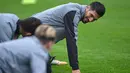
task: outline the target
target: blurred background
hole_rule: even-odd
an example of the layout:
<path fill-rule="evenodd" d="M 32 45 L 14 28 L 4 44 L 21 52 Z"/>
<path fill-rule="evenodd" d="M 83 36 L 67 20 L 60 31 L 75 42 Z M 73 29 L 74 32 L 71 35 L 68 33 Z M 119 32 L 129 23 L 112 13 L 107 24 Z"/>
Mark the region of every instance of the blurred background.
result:
<path fill-rule="evenodd" d="M 80 23 L 79 26 L 78 45 L 79 56 L 79 60 L 80 68 L 82 73 L 130 73 L 130 0 L 97 0 L 95 1 L 99 1 L 101 2 L 105 5 L 106 9 L 106 14 L 101 18 L 93 23 L 84 24 Z M 93 0 L 35 0 L 37 1 L 33 4 L 22 4 L 22 0 L 0 0 L 0 13 L 13 13 L 19 16 L 21 19 L 29 17 L 34 14 L 56 6 L 62 4 L 72 2 L 74 2 L 82 4 L 86 4 L 86 5 L 94 1 L 96 0 Z M 65 61 L 69 62 L 68 61 L 66 45 L 65 39 L 54 46 L 52 52 L 50 53 L 54 56 L 57 56 L 56 59 Z M 64 65 L 66 66 L 53 66 L 53 73 L 71 73 L 71 69 L 69 65 Z"/>

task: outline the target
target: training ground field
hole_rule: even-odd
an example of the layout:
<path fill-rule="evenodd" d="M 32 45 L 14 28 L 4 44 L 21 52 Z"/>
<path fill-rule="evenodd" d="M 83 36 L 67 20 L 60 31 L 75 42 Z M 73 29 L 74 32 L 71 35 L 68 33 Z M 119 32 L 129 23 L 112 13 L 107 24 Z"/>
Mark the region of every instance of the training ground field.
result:
<path fill-rule="evenodd" d="M 79 35 L 78 42 L 79 60 L 80 68 L 82 73 L 130 73 L 130 0 L 98 0 L 96 1 L 100 1 L 105 4 L 107 10 L 105 16 L 93 23 L 89 23 L 85 25 L 81 23 L 79 25 Z M 36 4 L 32 5 L 23 5 L 21 4 L 21 0 L 0 0 L 0 12 L 13 13 L 17 14 L 20 18 L 25 18 L 30 16 L 33 14 L 44 10 L 64 3 L 73 2 L 77 2 L 83 4 L 88 4 L 94 0 L 38 0 Z M 54 46 L 52 51 L 51 54 L 57 56 L 56 59 L 57 59 L 69 62 L 68 61 L 67 54 L 66 44 L 65 40 L 58 43 L 58 44 Z M 53 66 L 53 73 L 71 73 L 71 69 L 69 65 L 64 65 L 66 66 Z"/>

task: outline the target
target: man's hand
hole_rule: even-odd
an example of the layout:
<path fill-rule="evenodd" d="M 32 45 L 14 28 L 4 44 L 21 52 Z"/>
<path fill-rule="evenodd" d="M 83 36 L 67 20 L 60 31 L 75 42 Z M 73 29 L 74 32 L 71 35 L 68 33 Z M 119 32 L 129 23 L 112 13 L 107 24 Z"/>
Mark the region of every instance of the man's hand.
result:
<path fill-rule="evenodd" d="M 81 73 L 79 69 L 77 70 L 72 70 L 72 73 Z"/>

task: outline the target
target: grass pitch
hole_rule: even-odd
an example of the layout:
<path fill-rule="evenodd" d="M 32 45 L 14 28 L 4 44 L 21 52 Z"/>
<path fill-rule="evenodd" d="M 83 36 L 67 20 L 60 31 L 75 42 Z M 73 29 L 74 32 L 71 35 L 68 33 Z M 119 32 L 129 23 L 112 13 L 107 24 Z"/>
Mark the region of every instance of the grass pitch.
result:
<path fill-rule="evenodd" d="M 130 73 L 130 13 L 130 0 L 98 0 L 96 1 L 100 1 L 105 4 L 106 8 L 106 13 L 104 17 L 93 23 L 89 23 L 84 25 L 81 23 L 79 25 L 79 33 L 78 44 L 79 56 L 79 60 L 80 68 L 82 73 Z M 21 0 L 1 0 L 0 3 L 0 12 L 10 13 L 14 13 L 18 15 L 21 18 L 25 18 L 30 16 L 33 14 L 58 5 L 65 3 L 71 2 L 75 2 L 83 4 L 88 4 L 95 0 L 37 0 L 37 2 L 36 4 L 24 5 L 21 4 Z M 68 61 L 67 55 L 66 44 L 65 40 L 63 40 L 53 47 L 53 49 L 51 53 L 52 55 L 56 55 L 58 60 Z M 53 73 L 71 73 L 71 69 L 69 65 L 64 65 L 66 66 L 53 66 Z"/>

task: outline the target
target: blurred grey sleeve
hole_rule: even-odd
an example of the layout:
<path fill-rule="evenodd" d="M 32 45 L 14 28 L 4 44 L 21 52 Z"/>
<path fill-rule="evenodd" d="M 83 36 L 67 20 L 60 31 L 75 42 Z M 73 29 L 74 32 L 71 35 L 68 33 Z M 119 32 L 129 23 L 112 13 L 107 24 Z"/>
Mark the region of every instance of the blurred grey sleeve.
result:
<path fill-rule="evenodd" d="M 37 55 L 39 54 L 35 54 L 31 56 L 31 60 L 30 64 L 31 62 L 31 67 L 32 73 L 47 73 L 47 70 L 46 67 L 47 69 L 46 65 L 47 67 L 46 61 L 43 56 Z"/>

